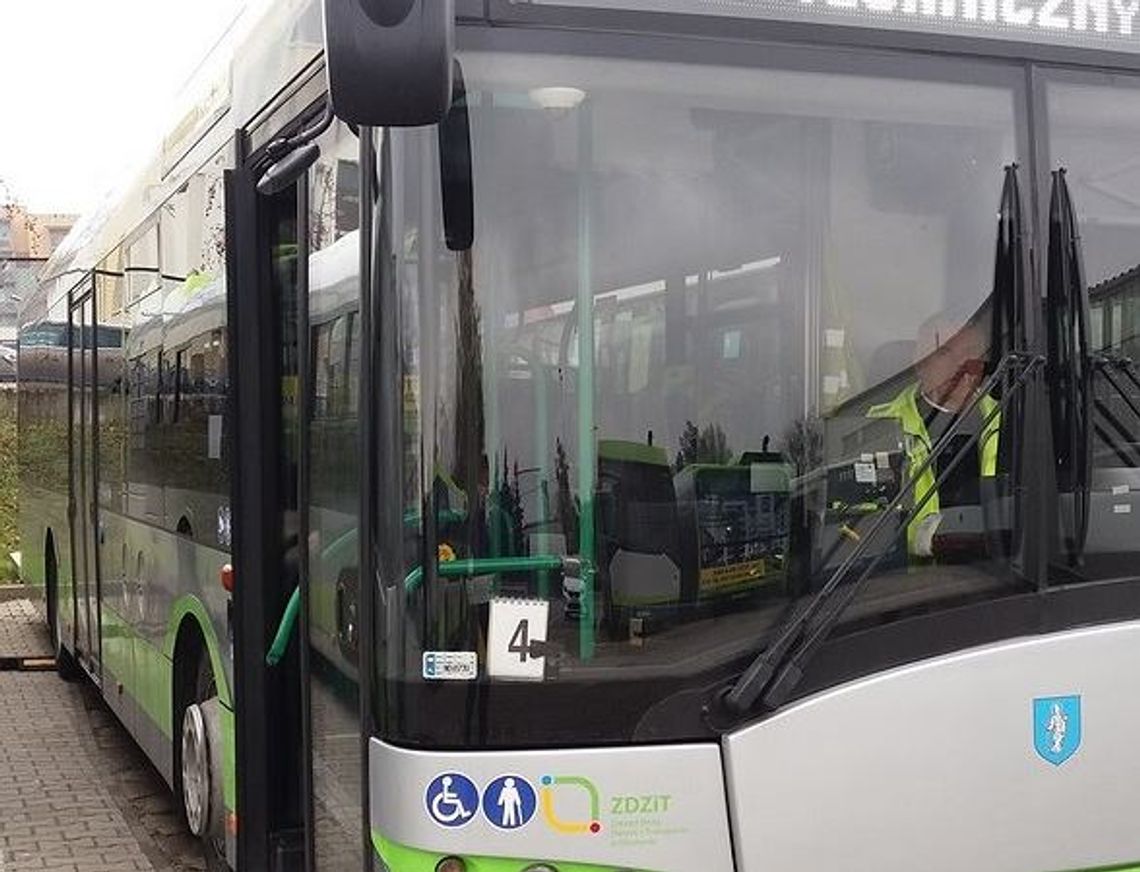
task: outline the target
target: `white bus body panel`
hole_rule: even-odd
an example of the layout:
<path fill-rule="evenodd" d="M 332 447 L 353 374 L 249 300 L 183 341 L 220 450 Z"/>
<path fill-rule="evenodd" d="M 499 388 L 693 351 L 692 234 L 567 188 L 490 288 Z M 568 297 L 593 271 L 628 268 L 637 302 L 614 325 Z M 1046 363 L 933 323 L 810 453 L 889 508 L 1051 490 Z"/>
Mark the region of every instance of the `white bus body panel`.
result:
<path fill-rule="evenodd" d="M 396 748 L 373 737 L 369 754 L 372 830 L 397 843 L 444 855 L 483 856 L 584 863 L 657 872 L 721 872 L 733 869 L 720 748 L 714 744 L 539 751 L 423 752 Z M 485 812 L 473 812 L 469 823 L 451 829 L 434 821 L 428 808 L 428 791 L 435 778 L 454 772 L 471 780 L 482 794 L 491 783 L 504 776 L 521 777 L 540 792 L 543 777 L 590 781 L 595 793 L 599 831 L 561 832 L 544 812 L 541 794 L 533 816 L 524 827 L 507 831 L 492 826 Z M 572 826 L 591 816 L 588 789 L 574 783 L 555 785 L 550 801 L 556 816 Z"/>
<path fill-rule="evenodd" d="M 839 868 L 849 872 L 1047 872 L 1091 869 L 1140 859 L 1140 622 L 1041 636 L 978 649 L 895 670 L 814 696 L 724 739 L 725 764 L 738 872 L 784 872 Z M 1058 765 L 1039 754 L 1034 699 L 1080 696 L 1079 725 L 1069 716 L 1067 743 L 1079 727 L 1079 745 Z"/>

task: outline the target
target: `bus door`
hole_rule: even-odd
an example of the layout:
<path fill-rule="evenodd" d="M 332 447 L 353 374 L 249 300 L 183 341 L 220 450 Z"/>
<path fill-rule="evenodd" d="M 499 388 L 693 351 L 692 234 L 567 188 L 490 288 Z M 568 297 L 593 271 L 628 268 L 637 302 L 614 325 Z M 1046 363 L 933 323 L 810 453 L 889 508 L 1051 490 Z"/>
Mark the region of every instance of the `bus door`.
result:
<path fill-rule="evenodd" d="M 302 672 L 307 764 L 308 869 L 320 872 L 356 872 L 365 867 L 367 835 L 362 809 L 363 761 L 360 696 L 359 517 L 361 473 L 358 452 L 361 401 L 360 182 L 358 137 L 344 125 L 336 122 L 318 141 L 320 156 L 307 175 L 300 197 L 305 214 L 297 313 L 299 400 L 297 407 L 299 570 L 302 610 Z"/>
<path fill-rule="evenodd" d="M 234 651 L 239 818 L 237 856 L 239 868 L 357 872 L 368 867 L 367 832 L 361 798 L 363 786 L 355 604 L 359 475 L 355 468 L 360 345 L 357 139 L 347 128 L 337 124 L 319 139 L 321 158 L 296 181 L 270 194 L 255 190 L 269 163 L 256 152 L 230 180 L 235 228 L 230 250 L 240 250 L 231 307 L 231 340 L 242 352 L 232 372 L 237 391 L 234 531 Z M 308 114 L 284 130 L 314 122 Z"/>
<path fill-rule="evenodd" d="M 94 345 L 96 336 L 94 302 L 91 286 L 87 283 L 73 298 L 70 313 L 70 337 L 69 356 L 70 391 L 69 438 L 71 461 L 69 512 L 76 620 L 76 654 L 93 675 L 98 675 L 99 651 L 99 616 L 97 550 L 94 536 L 97 529 L 96 462 L 97 419 L 95 414 L 96 356 Z"/>

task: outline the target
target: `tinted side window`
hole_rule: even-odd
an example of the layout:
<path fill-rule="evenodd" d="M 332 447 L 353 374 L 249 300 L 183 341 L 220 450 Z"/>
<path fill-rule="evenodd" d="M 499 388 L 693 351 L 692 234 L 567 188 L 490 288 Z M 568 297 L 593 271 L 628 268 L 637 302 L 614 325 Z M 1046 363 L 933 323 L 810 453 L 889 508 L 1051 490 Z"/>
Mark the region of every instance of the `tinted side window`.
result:
<path fill-rule="evenodd" d="M 135 326 L 127 340 L 126 463 L 126 509 L 129 514 L 156 523 L 164 516 L 161 482 L 162 455 L 158 429 L 160 414 L 160 371 L 161 349 L 145 347 L 147 326 Z"/>
<path fill-rule="evenodd" d="M 127 302 L 135 302 L 159 287 L 158 238 L 158 226 L 152 223 L 135 240 L 128 248 L 125 268 L 127 287 Z"/>
<path fill-rule="evenodd" d="M 94 331 L 94 346 L 97 357 L 98 456 L 98 499 L 102 505 L 117 511 L 122 510 L 126 457 L 126 375 L 123 354 L 123 322 L 124 280 L 120 267 L 120 256 L 117 252 L 106 260 L 95 277 L 95 308 L 98 321 Z"/>
<path fill-rule="evenodd" d="M 1048 121 L 1049 170 L 1064 168 L 1077 217 L 1090 300 L 1090 334 L 1092 350 L 1107 357 L 1093 374 L 1093 457 L 1087 539 L 1080 568 L 1067 568 L 1060 579 L 1134 576 L 1140 533 L 1140 418 L 1134 410 L 1140 407 L 1140 387 L 1132 361 L 1140 355 L 1140 165 L 1135 159 L 1140 147 L 1140 79 L 1135 77 L 1056 74 L 1046 85 Z M 1061 489 L 1058 550 L 1072 534 L 1074 496 Z"/>
<path fill-rule="evenodd" d="M 162 208 L 164 348 L 167 360 L 163 389 L 165 457 L 164 475 L 167 526 L 208 544 L 228 547 L 228 524 L 222 522 L 228 513 L 229 489 L 228 451 L 226 447 L 228 379 L 226 337 L 225 236 L 223 174 L 229 158 L 223 151 L 200 168 Z"/>

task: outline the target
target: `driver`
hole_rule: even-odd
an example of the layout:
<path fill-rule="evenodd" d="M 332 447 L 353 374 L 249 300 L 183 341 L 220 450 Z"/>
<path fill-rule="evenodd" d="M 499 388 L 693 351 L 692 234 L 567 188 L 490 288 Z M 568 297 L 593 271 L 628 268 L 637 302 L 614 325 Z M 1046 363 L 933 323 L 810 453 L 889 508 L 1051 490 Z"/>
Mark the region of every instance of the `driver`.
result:
<path fill-rule="evenodd" d="M 929 468 L 919 476 L 914 492 L 914 504 L 931 495 L 907 528 L 908 553 L 916 558 L 932 558 L 934 537 L 942 520 L 942 509 L 954 506 L 980 504 L 980 479 L 996 476 L 1000 417 L 995 411 L 998 402 L 986 394 L 971 410 L 970 406 L 984 379 L 987 342 L 983 326 L 973 319 L 961 327 L 945 314 L 938 314 L 921 324 L 916 339 L 916 382 L 905 388 L 891 401 L 869 408 L 868 417 L 897 419 L 903 432 L 909 470 L 915 470 L 927 460 L 933 447 L 952 425 L 961 420 L 960 427 Z M 961 448 L 980 432 L 976 451 L 968 452 L 936 493 L 935 483 Z"/>

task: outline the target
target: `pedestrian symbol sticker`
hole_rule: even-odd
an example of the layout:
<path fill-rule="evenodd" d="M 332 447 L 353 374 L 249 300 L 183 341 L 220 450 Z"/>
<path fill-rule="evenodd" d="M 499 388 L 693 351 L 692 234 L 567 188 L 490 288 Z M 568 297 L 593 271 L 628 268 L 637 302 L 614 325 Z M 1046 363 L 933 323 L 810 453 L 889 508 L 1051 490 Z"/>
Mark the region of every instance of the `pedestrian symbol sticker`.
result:
<path fill-rule="evenodd" d="M 425 801 L 428 812 L 434 821 L 444 827 L 455 828 L 461 827 L 470 822 L 479 808 L 479 795 L 477 787 L 471 780 L 462 774 L 452 772 L 439 775 L 429 784 L 425 794 Z"/>
<path fill-rule="evenodd" d="M 505 830 L 513 830 L 525 826 L 534 815 L 537 808 L 537 793 L 529 782 L 517 775 L 505 775 L 497 778 L 488 785 L 483 794 L 483 807 L 484 815 L 493 826 Z"/>

